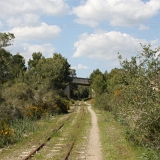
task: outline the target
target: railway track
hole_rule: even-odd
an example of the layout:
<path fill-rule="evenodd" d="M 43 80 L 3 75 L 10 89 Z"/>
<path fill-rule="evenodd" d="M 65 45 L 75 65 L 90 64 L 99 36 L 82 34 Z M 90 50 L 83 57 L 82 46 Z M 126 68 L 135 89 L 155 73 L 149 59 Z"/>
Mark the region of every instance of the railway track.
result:
<path fill-rule="evenodd" d="M 30 159 L 36 160 L 37 159 L 46 159 L 63 160 L 67 160 L 69 157 L 73 147 L 76 139 L 78 135 L 77 133 L 78 133 L 81 126 L 81 122 L 83 118 L 84 114 L 84 108 L 79 106 L 75 112 L 75 114 L 70 117 L 63 125 L 60 129 L 58 129 L 53 137 L 44 145 L 43 149 L 37 150 L 35 155 L 30 156 Z M 27 159 L 23 159 L 25 160 L 29 159 L 26 157 Z"/>
<path fill-rule="evenodd" d="M 72 114 L 71 114 L 67 117 L 68 118 L 64 120 L 58 127 L 54 128 L 50 136 L 47 137 L 49 138 L 45 138 L 47 139 L 38 146 L 31 151 L 28 155 L 23 158 L 23 160 L 27 160 L 33 158 L 34 155 L 38 153 L 37 152 L 41 150 L 45 145 L 46 147 L 47 142 L 51 140 L 52 137 L 53 139 L 53 135 L 59 131 L 65 124 L 68 120 L 69 122 L 69 120 L 71 117 L 74 111 L 75 111 L 75 107 L 72 111 Z"/>
<path fill-rule="evenodd" d="M 86 149 L 87 139 L 84 132 L 84 123 L 86 123 L 86 117 L 89 117 L 87 113 L 87 108 L 82 105 L 83 106 L 78 106 L 72 107 L 72 109 L 69 114 L 61 116 L 59 116 L 56 118 L 53 117 L 53 122 L 50 123 L 54 125 L 50 125 L 51 129 L 46 128 L 47 131 L 50 131 L 47 133 L 42 135 L 42 137 L 37 140 L 37 136 L 41 136 L 37 133 L 36 136 L 27 137 L 26 141 L 23 146 L 20 147 L 17 145 L 5 149 L 3 154 L 3 152 L 1 152 L 0 160 L 32 160 L 47 160 L 51 159 L 58 160 L 69 160 L 76 159 L 78 158 L 76 157 L 81 157 L 77 159 L 84 159 L 83 157 L 85 157 L 84 153 Z M 77 138 L 84 142 L 83 144 L 81 143 L 77 145 L 76 140 L 77 142 Z M 81 135 L 79 137 L 79 131 Z"/>

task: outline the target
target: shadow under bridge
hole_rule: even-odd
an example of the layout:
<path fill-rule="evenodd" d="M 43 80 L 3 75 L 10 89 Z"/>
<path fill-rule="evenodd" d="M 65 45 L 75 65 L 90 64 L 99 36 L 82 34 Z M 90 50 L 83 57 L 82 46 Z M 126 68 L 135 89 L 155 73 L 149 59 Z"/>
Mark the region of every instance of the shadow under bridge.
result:
<path fill-rule="evenodd" d="M 71 86 L 70 88 L 71 84 L 81 85 L 86 86 L 90 86 L 90 79 L 88 78 L 74 77 L 73 78 L 73 79 L 70 83 L 65 89 L 66 90 L 64 90 L 68 97 L 69 99 L 70 97 L 70 91 L 71 89 L 70 90 Z"/>

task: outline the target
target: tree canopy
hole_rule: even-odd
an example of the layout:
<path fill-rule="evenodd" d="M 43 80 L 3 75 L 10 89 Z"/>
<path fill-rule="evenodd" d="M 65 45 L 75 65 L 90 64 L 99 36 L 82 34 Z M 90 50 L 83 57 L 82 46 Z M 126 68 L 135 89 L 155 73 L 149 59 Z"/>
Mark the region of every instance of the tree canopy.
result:
<path fill-rule="evenodd" d="M 13 33 L 7 33 L 9 34 L 5 33 L 1 33 L 0 31 L 0 48 L 10 46 L 8 45 L 12 45 L 11 41 L 12 43 L 12 41 L 15 37 Z"/>
<path fill-rule="evenodd" d="M 34 60 L 29 60 L 31 70 L 28 70 L 26 75 L 27 75 L 29 83 L 30 84 L 31 84 L 35 87 L 37 87 L 39 85 L 44 85 L 47 87 L 54 89 L 64 89 L 67 85 L 72 79 L 70 76 L 70 66 L 66 58 L 64 58 L 61 54 L 55 53 L 53 54 L 53 58 L 44 58 L 41 53 L 33 53 L 32 57 L 37 57 L 32 59 Z"/>

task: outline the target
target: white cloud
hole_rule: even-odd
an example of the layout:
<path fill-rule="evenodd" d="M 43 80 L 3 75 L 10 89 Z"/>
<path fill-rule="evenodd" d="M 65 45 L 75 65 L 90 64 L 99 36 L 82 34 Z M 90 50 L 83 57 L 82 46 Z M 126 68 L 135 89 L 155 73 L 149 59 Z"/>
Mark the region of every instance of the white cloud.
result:
<path fill-rule="evenodd" d="M 117 59 L 117 53 L 120 52 L 125 58 L 129 57 L 137 52 L 141 47 L 140 48 L 140 43 L 144 44 L 148 42 L 144 39 L 139 39 L 135 38 L 128 34 L 119 32 L 112 31 L 110 32 L 95 34 L 93 34 L 89 35 L 85 33 L 81 35 L 79 39 L 74 45 L 74 46 L 76 50 L 72 56 L 73 57 L 87 57 L 91 58 L 100 59 L 112 60 Z"/>
<path fill-rule="evenodd" d="M 85 2 L 86 3 L 72 9 L 72 14 L 76 14 L 78 18 L 76 21 L 78 23 L 89 25 L 89 26 L 94 27 L 93 23 L 96 24 L 103 21 L 109 21 L 111 25 L 116 26 L 138 26 L 153 16 L 157 14 L 160 9 L 160 1 L 156 0 L 151 0 L 147 2 L 143 2 L 142 0 L 93 0 L 88 0 Z"/>
<path fill-rule="evenodd" d="M 25 59 L 27 61 L 32 58 L 32 54 L 35 52 L 41 52 L 46 58 L 54 56 L 53 55 L 53 54 L 56 50 L 57 49 L 53 47 L 50 43 L 46 44 L 39 45 L 35 44 L 37 45 L 34 44 L 34 45 L 27 43 L 22 43 L 17 41 L 16 43 L 13 44 L 15 45 L 7 47 L 7 51 L 8 50 L 12 52 L 12 54 L 15 54 L 19 52 Z"/>
<path fill-rule="evenodd" d="M 4 27 L 3 26 L 3 24 L 0 20 L 0 28 Z"/>
<path fill-rule="evenodd" d="M 76 66 L 71 66 L 71 69 L 76 69 L 74 70 L 78 69 L 80 70 L 83 69 L 88 69 L 90 67 L 86 66 L 82 65 L 83 64 L 79 64 Z"/>
<path fill-rule="evenodd" d="M 47 58 L 50 57 L 52 57 L 54 52 L 55 52 L 55 48 L 50 44 L 37 45 L 33 45 L 25 43 L 21 45 L 25 46 L 23 47 L 25 48 L 23 52 L 22 50 L 22 53 L 27 61 L 29 59 L 32 57 L 32 53 L 37 52 L 41 52 L 43 55 L 44 56 Z"/>
<path fill-rule="evenodd" d="M 80 24 L 84 24 L 90 26 L 90 27 L 94 27 L 98 26 L 98 23 L 96 21 L 92 20 L 79 19 L 75 19 L 75 22 Z"/>
<path fill-rule="evenodd" d="M 72 66 L 69 68 L 74 69 L 76 70 L 77 67 L 76 66 Z"/>
<path fill-rule="evenodd" d="M 31 41 L 35 40 L 40 41 L 45 41 L 43 40 L 48 41 L 49 39 L 49 41 L 53 39 L 58 36 L 61 31 L 61 30 L 58 26 L 54 25 L 47 25 L 46 23 L 42 23 L 40 26 L 32 27 L 27 27 L 29 26 L 23 27 L 19 27 L 13 28 L 13 29 L 9 31 L 14 34 L 16 38 L 16 40 L 27 41 L 31 40 Z"/>
<path fill-rule="evenodd" d="M 39 16 L 42 15 L 60 16 L 66 14 L 69 8 L 69 7 L 65 2 L 64 0 L 54 0 L 56 1 L 44 0 L 8 0 L 6 1 L 0 1 L 1 10 L 0 13 L 0 18 L 1 18 L 8 21 L 6 22 L 11 26 L 19 26 L 19 24 L 28 25 L 30 25 L 39 21 Z"/>
<path fill-rule="evenodd" d="M 88 66 L 85 66 L 81 64 L 78 64 L 77 68 L 80 69 L 88 69 Z"/>
<path fill-rule="evenodd" d="M 142 24 L 142 25 L 139 26 L 139 30 L 148 30 L 150 28 L 146 26 Z"/>
<path fill-rule="evenodd" d="M 30 13 L 39 14 L 56 15 L 61 15 L 65 13 L 69 8 L 69 6 L 63 1 L 65 0 L 57 0 L 53 1 L 47 0 L 14 0 L 9 0 L 5 1 L 0 1 L 1 11 L 3 14 L 4 15 L 0 15 L 0 17 L 9 17 L 10 15 L 15 16 L 15 15 L 18 16 L 20 14 Z"/>
<path fill-rule="evenodd" d="M 27 25 L 30 26 L 36 26 L 40 25 L 39 16 L 35 14 L 25 13 L 27 14 L 23 15 L 23 17 L 19 16 L 15 17 L 17 18 L 13 17 L 6 18 L 8 19 L 6 20 L 8 25 L 11 27 L 17 27 L 15 26 L 23 27 Z"/>

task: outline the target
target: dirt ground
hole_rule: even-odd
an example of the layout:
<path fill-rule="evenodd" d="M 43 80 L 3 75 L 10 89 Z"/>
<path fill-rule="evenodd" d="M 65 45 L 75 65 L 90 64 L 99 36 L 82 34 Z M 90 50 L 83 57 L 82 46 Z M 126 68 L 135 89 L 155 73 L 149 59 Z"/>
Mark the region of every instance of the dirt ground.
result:
<path fill-rule="evenodd" d="M 90 133 L 88 146 L 87 149 L 88 147 L 86 158 L 88 160 L 100 160 L 102 159 L 101 146 L 100 141 L 99 130 L 97 122 L 97 116 L 93 110 L 92 109 L 91 104 L 90 106 L 89 104 L 88 109 L 91 114 L 92 128 L 91 126 Z"/>

